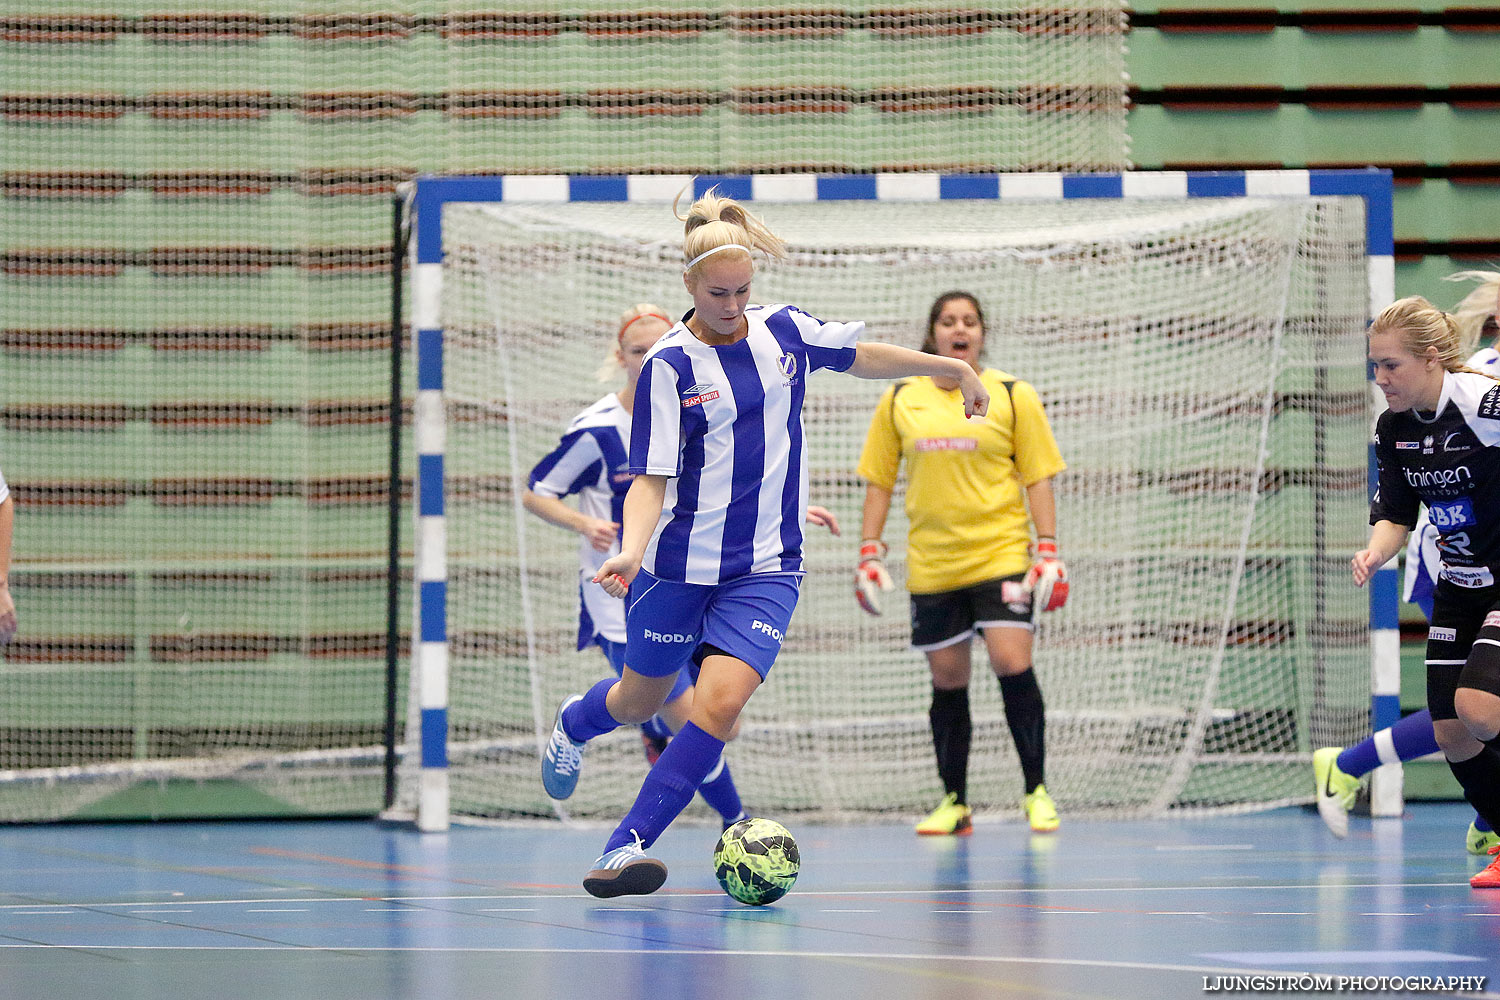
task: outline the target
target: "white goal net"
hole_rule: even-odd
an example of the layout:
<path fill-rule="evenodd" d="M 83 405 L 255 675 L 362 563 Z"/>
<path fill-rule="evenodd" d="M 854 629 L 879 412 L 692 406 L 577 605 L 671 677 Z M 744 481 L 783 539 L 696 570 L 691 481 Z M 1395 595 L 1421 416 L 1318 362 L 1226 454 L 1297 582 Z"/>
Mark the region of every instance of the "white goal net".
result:
<path fill-rule="evenodd" d="M 1370 683 L 1368 596 L 1348 583 L 1347 558 L 1365 538 L 1368 405 L 1362 334 L 1368 303 L 1362 203 L 1356 198 L 760 203 L 754 207 L 792 245 L 790 260 L 760 267 L 751 301 L 792 303 L 823 319 L 865 320 L 868 339 L 917 346 L 931 299 L 952 288 L 973 291 L 988 313 L 987 362 L 1037 387 L 1069 468 L 1057 481 L 1061 546 L 1073 583 L 1068 605 L 1041 621 L 1035 662 L 1047 705 L 1047 785 L 1064 812 L 1133 815 L 1258 808 L 1307 799 L 1309 750 L 1367 733 Z M 623 307 L 645 300 L 682 312 L 681 226 L 664 203 L 449 204 L 442 222 L 447 452 L 449 707 L 452 812 L 455 816 L 616 818 L 631 803 L 646 765 L 637 731 L 625 728 L 590 745 L 576 796 L 556 805 L 542 792 L 537 751 L 559 701 L 602 677 L 609 667 L 596 650 L 576 652 L 577 539 L 520 511 L 527 470 L 552 448 L 571 416 L 613 387 L 594 380 Z M 728 757 L 747 806 L 762 814 L 918 816 L 941 797 L 927 720 L 931 686 L 922 656 L 911 649 L 902 593 L 905 527 L 899 493 L 886 534 L 899 587 L 882 619 L 864 616 L 851 596 L 863 486 L 853 470 L 881 384 L 824 372 L 808 385 L 806 409 L 813 500 L 839 515 L 844 538 L 810 530 L 807 581 L 782 656 L 749 705 Z M 1020 817 L 1021 779 L 995 679 L 977 655 L 971 692 L 975 727 L 968 796 L 979 814 Z"/>

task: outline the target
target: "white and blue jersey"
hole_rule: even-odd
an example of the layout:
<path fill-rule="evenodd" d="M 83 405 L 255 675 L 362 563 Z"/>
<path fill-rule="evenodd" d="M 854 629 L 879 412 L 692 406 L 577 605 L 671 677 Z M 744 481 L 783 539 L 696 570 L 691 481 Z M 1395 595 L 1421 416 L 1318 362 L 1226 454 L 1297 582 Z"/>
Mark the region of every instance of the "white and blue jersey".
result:
<path fill-rule="evenodd" d="M 760 305 L 747 308 L 748 336 L 724 347 L 704 344 L 680 321 L 648 352 L 637 386 L 627 472 L 668 477 L 662 513 L 641 565 L 657 579 L 713 586 L 751 573 L 800 573 L 808 475 L 801 415 L 806 375 L 821 368 L 845 372 L 855 361 L 855 344 L 865 324 L 820 321 L 789 305 Z"/>
<path fill-rule="evenodd" d="M 3 475 L 3 472 L 0 472 L 0 503 L 2 503 L 9 497 L 10 492 Z"/>
<path fill-rule="evenodd" d="M 579 511 L 587 516 L 622 524 L 624 498 L 634 477 L 626 470 L 627 460 L 626 442 L 631 434 L 631 418 L 613 392 L 581 412 L 572 420 L 558 445 L 531 470 L 527 486 L 538 495 L 555 498 L 578 494 Z M 604 560 L 620 551 L 618 537 L 607 553 L 595 550 L 586 537 L 579 546 L 580 605 L 578 649 L 584 649 L 599 637 L 622 644 L 626 638 L 623 602 L 591 582 Z"/>
<path fill-rule="evenodd" d="M 1419 606 L 1430 621 L 1433 610 L 1433 591 L 1441 570 L 1441 558 L 1438 546 L 1439 531 L 1431 522 L 1428 510 L 1424 507 L 1408 542 L 1404 575 L 1403 599 Z M 1490 347 L 1477 352 L 1466 361 L 1465 367 L 1488 374 L 1500 376 L 1500 353 Z"/>

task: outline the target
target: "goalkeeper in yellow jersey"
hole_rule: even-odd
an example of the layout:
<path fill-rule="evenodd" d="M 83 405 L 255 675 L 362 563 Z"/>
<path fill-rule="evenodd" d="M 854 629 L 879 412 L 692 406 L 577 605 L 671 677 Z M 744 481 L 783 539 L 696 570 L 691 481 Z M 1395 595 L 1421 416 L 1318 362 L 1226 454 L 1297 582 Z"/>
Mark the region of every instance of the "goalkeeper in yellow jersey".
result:
<path fill-rule="evenodd" d="M 1033 611 L 1060 608 L 1067 598 L 1066 570 L 1058 556 L 1053 478 L 1065 468 L 1036 391 L 1028 383 L 981 364 L 985 335 L 983 311 L 975 295 L 955 290 L 937 298 L 930 311 L 923 351 L 965 361 L 979 373 L 992 398 L 989 412 L 981 419 L 965 419 L 956 382 L 940 377 L 911 377 L 885 390 L 873 415 L 857 471 L 867 483 L 855 597 L 867 613 L 881 614 L 881 595 L 893 589 L 883 561 L 887 548 L 881 539 L 901 463 L 907 463 L 905 505 L 909 520 L 907 585 L 911 595 L 912 645 L 926 655 L 934 684 L 930 718 L 939 774 L 947 794 L 937 808 L 915 828 L 920 835 L 966 835 L 972 831 L 966 788 L 972 728 L 968 696 L 972 637 L 980 633 L 999 683 L 1008 722 L 1024 774 L 1024 809 L 1032 830 L 1050 833 L 1060 824 L 1044 783 L 1044 702 L 1032 665 Z"/>

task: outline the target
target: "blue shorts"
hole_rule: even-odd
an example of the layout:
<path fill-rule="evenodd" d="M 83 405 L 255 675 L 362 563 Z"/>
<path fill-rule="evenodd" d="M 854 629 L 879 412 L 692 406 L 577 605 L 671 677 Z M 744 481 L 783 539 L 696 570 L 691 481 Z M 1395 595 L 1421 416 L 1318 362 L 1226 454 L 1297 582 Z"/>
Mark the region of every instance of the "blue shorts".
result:
<path fill-rule="evenodd" d="M 616 675 L 622 676 L 626 658 L 626 644 L 622 642 L 615 642 L 596 635 L 594 640 L 606 657 Z M 680 669 L 678 678 L 663 704 L 672 702 L 692 688 L 694 683 L 693 674 L 690 668 L 686 666 Z"/>
<path fill-rule="evenodd" d="M 802 574 L 784 573 L 749 574 L 718 585 L 702 585 L 662 580 L 643 570 L 635 577 L 626 596 L 627 647 L 625 661 L 636 673 L 659 678 L 689 665 L 700 646 L 712 646 L 749 664 L 764 679 L 779 652 L 799 595 Z"/>

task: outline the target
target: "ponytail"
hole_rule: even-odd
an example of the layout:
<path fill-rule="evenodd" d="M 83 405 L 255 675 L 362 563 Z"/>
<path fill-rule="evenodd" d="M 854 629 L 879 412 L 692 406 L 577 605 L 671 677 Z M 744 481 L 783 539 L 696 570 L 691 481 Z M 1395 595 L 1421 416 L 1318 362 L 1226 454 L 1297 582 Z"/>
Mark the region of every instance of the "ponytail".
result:
<path fill-rule="evenodd" d="M 786 257 L 786 243 L 759 219 L 734 200 L 717 194 L 717 188 L 713 188 L 693 202 L 686 216 L 677 213 L 682 191 L 673 202 L 673 214 L 684 223 L 684 270 L 691 274 L 709 255 L 749 259 L 751 250 L 760 250 L 768 256 L 779 259 Z"/>

